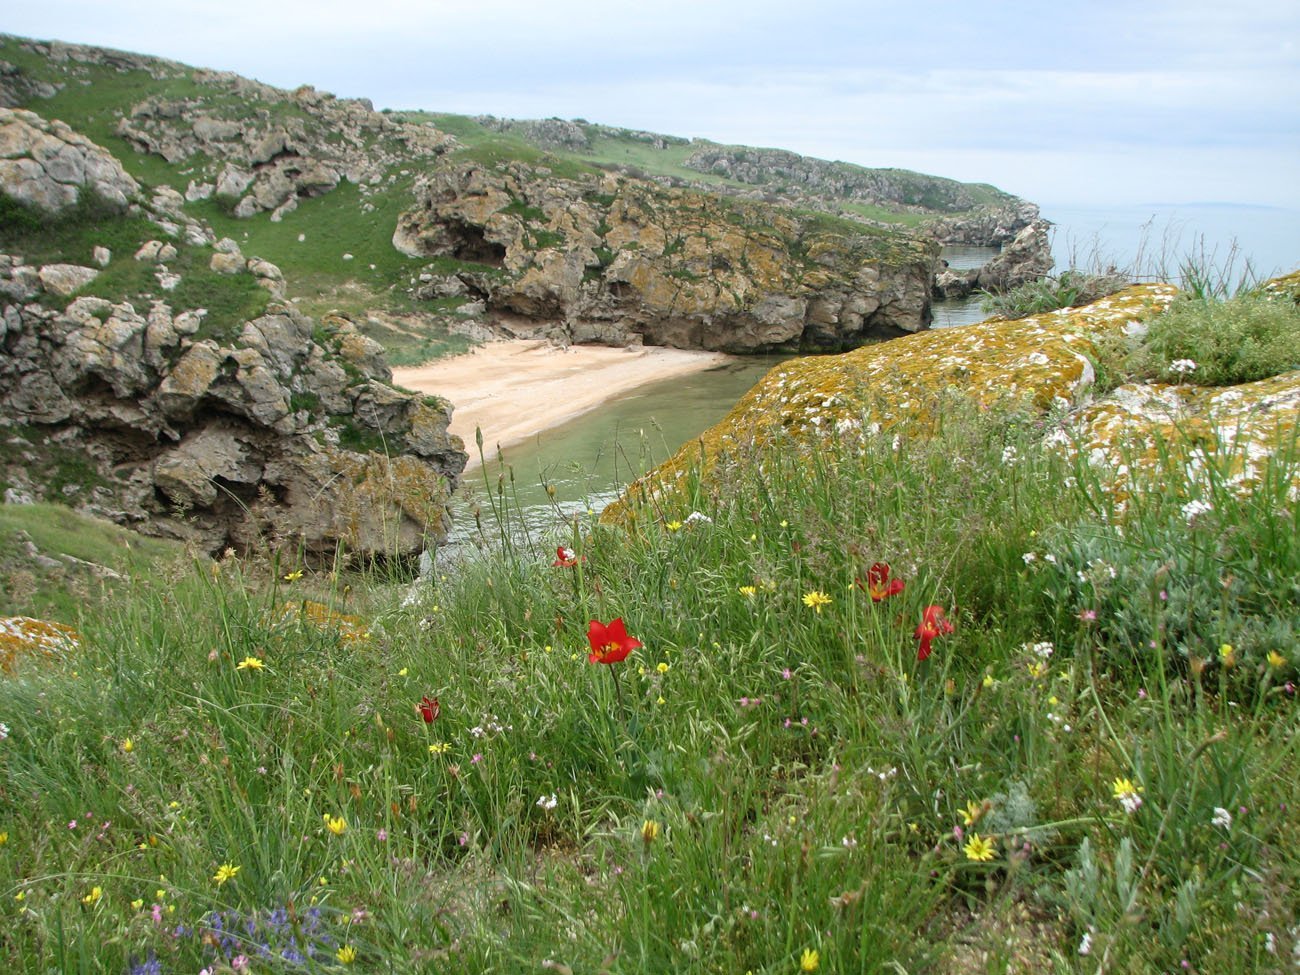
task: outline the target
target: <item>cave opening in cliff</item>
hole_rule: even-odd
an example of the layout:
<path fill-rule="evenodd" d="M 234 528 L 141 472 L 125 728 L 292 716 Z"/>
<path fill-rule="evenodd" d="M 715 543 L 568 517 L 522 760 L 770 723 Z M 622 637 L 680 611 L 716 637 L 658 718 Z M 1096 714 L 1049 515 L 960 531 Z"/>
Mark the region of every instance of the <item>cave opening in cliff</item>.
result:
<path fill-rule="evenodd" d="M 455 237 L 452 255 L 457 260 L 481 264 L 499 268 L 503 266 L 506 255 L 506 249 L 503 245 L 487 240 L 481 227 L 466 223 L 456 222 L 450 224 L 448 228 Z"/>

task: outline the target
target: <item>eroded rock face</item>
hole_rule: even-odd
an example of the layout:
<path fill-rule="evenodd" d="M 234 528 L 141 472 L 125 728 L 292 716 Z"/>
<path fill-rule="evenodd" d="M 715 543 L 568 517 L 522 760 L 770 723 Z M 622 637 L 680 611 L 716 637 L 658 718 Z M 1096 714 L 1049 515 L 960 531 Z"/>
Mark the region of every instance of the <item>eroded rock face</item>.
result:
<path fill-rule="evenodd" d="M 1004 292 L 1026 282 L 1037 280 L 1047 275 L 1054 264 L 1048 231 L 1051 224 L 1041 218 L 1022 228 L 1015 236 L 992 260 L 980 267 L 962 271 L 944 270 L 935 277 L 934 296 L 939 299 L 955 299 L 967 297 L 975 291 Z"/>
<path fill-rule="evenodd" d="M 110 154 L 60 121 L 48 121 L 31 112 L 0 107 L 0 189 L 14 199 L 52 213 L 73 205 L 87 189 L 122 211 L 139 192 L 139 186 Z"/>
<path fill-rule="evenodd" d="M 536 319 L 563 341 L 650 344 L 737 352 L 844 349 L 873 337 L 898 335 L 923 329 L 930 322 L 930 278 L 938 248 L 929 242 L 774 206 L 731 199 L 614 175 L 565 180 L 518 165 L 492 170 L 470 165 L 444 168 L 417 184 L 417 206 L 400 217 L 393 245 L 409 255 L 448 256 L 497 269 L 462 282 L 494 311 Z"/>
<path fill-rule="evenodd" d="M 387 384 L 392 375 L 374 345 L 340 317 L 319 325 L 286 302 L 273 301 L 266 313 L 237 329 L 204 337 L 203 316 L 193 311 L 176 314 L 161 300 L 147 309 L 94 297 L 77 298 L 60 311 L 47 305 L 53 279 L 10 256 L 0 256 L 0 295 L 6 295 L 0 339 L 0 434 L 10 445 L 4 478 L 33 498 L 59 500 L 155 535 L 191 541 L 206 552 L 284 542 L 326 556 L 340 544 L 364 555 L 403 556 L 420 551 L 449 527 L 445 504 L 467 459 L 461 441 L 446 432 L 451 409 L 445 401 L 402 392 Z M 49 496 L 50 465 L 79 468 L 77 483 Z M 279 273 L 261 261 L 266 276 Z"/>

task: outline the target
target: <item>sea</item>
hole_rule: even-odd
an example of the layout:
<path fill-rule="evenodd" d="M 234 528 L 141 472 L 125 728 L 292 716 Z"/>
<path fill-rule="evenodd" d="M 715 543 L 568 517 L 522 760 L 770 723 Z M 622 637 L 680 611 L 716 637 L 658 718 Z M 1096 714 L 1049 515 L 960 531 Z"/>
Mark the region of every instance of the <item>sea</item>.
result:
<path fill-rule="evenodd" d="M 1050 234 L 1055 273 L 1072 268 L 1093 272 L 1114 268 L 1129 272 L 1135 281 L 1162 280 L 1178 284 L 1182 267 L 1189 264 L 1208 272 L 1232 291 L 1242 284 L 1262 280 L 1300 268 L 1300 209 L 1223 203 L 1164 204 L 1154 203 L 1107 207 L 1060 204 L 1040 204 L 1041 215 L 1052 223 Z M 971 323 L 986 317 L 978 296 L 966 299 L 935 303 L 933 327 L 940 328 Z M 979 267 L 997 253 L 997 248 L 955 246 L 943 248 L 942 255 L 955 270 Z"/>

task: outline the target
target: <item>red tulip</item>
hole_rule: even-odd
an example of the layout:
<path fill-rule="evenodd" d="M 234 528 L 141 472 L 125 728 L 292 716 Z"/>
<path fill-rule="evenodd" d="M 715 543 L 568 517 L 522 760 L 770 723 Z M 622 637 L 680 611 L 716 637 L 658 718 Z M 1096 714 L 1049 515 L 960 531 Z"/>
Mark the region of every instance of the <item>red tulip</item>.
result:
<path fill-rule="evenodd" d="M 612 664 L 624 660 L 632 650 L 643 646 L 641 642 L 627 634 L 622 617 L 613 620 L 607 625 L 596 620 L 589 621 L 588 639 L 591 646 L 589 662 L 593 663 Z"/>
<path fill-rule="evenodd" d="M 897 594 L 904 590 L 905 584 L 904 580 L 898 578 L 890 579 L 891 569 L 887 563 L 877 562 L 871 566 L 867 573 L 867 583 L 865 590 L 874 602 L 879 602 L 886 598 Z M 862 589 L 862 581 L 858 579 L 858 586 Z"/>
<path fill-rule="evenodd" d="M 431 698 L 425 695 L 418 706 L 418 710 L 425 723 L 431 723 L 439 717 L 440 713 L 440 704 L 437 697 Z"/>
<path fill-rule="evenodd" d="M 574 550 L 565 546 L 558 546 L 556 550 L 557 558 L 553 563 L 553 567 L 572 567 L 576 566 L 578 562 L 578 558 Z"/>
<path fill-rule="evenodd" d="M 925 660 L 932 651 L 931 642 L 934 638 L 953 632 L 953 626 L 945 617 L 945 613 L 942 607 L 937 605 L 931 605 L 924 608 L 922 621 L 915 630 L 914 634 L 920 641 L 918 652 L 918 660 Z"/>

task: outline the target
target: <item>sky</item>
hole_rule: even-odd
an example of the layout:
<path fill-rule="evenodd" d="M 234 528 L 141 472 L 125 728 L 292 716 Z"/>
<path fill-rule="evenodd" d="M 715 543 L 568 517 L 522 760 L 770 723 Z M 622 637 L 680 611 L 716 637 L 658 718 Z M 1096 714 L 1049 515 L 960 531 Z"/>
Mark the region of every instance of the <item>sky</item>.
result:
<path fill-rule="evenodd" d="M 722 142 L 773 147 L 869 166 L 901 167 L 967 181 L 986 182 L 1041 204 L 1092 205 L 1228 203 L 1300 207 L 1300 5 L 1293 0 L 1087 0 L 1083 2 L 963 2 L 844 0 L 602 0 L 170 0 L 45 0 L 6 6 L 0 32 L 107 46 L 234 72 L 289 89 L 302 84 L 387 107 L 523 118 L 572 118 Z"/>

